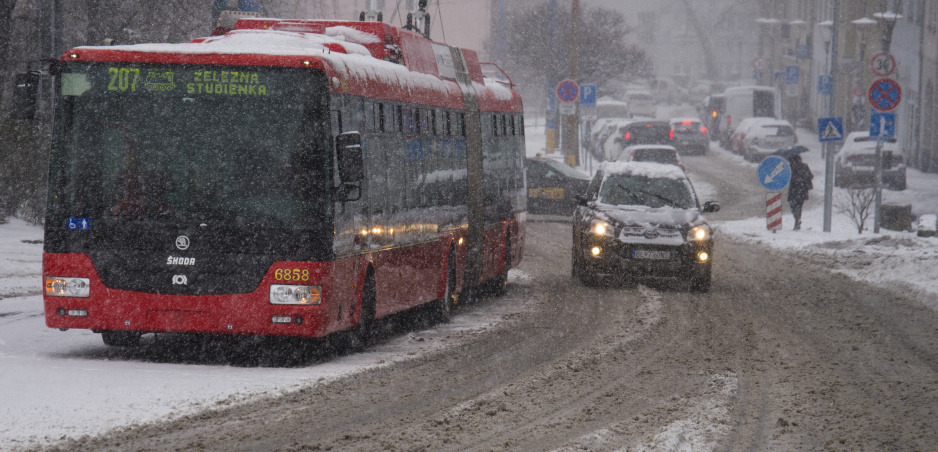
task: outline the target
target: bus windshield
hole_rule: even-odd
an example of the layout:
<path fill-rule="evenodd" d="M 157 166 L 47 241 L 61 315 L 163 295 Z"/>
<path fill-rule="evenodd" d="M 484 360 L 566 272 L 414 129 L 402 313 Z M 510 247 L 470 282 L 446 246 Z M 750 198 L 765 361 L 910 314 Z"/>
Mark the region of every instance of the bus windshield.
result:
<path fill-rule="evenodd" d="M 311 72 L 286 69 L 108 63 L 84 64 L 70 63 L 59 76 L 60 80 L 55 143 L 51 161 L 52 217 L 47 220 L 63 222 L 70 217 L 88 218 L 97 225 L 139 221 L 150 226 L 175 226 L 214 222 L 225 226 L 291 228 L 327 219 L 331 183 L 330 158 L 327 149 L 325 93 L 314 94 Z"/>

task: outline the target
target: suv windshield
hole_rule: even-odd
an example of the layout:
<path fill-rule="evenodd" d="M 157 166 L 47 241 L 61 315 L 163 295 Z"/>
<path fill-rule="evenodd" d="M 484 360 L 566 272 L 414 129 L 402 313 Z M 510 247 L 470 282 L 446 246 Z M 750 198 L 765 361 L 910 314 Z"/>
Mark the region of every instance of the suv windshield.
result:
<path fill-rule="evenodd" d="M 133 222 L 156 226 L 170 226 L 214 221 L 228 226 L 309 227 L 313 219 L 328 213 L 328 155 L 325 151 L 326 135 L 323 107 L 313 101 L 310 71 L 206 66 L 177 66 L 112 63 L 108 64 L 70 64 L 61 75 L 59 110 L 56 122 L 56 141 L 51 162 L 54 192 L 50 221 L 65 223 L 67 217 L 88 218 L 97 225 Z"/>
<path fill-rule="evenodd" d="M 659 177 L 651 177 L 622 174 L 614 174 L 606 177 L 602 183 L 599 193 L 600 202 L 613 205 L 637 205 L 655 208 L 668 207 L 682 209 L 692 209 L 697 207 L 694 196 L 689 186 L 684 180 Z"/>

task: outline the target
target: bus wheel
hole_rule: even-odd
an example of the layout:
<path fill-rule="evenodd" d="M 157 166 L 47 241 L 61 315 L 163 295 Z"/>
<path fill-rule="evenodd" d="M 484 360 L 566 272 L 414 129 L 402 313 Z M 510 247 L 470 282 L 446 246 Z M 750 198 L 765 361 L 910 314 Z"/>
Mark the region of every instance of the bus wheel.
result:
<path fill-rule="evenodd" d="M 373 275 L 369 270 L 364 283 L 362 295 L 360 319 L 357 325 L 348 331 L 348 348 L 355 351 L 361 351 L 366 347 L 372 338 L 373 334 L 372 328 L 375 312 L 375 283 Z"/>
<path fill-rule="evenodd" d="M 131 331 L 107 330 L 102 331 L 102 338 L 104 343 L 109 346 L 134 347 L 139 346 L 141 336 L 141 332 Z"/>
<path fill-rule="evenodd" d="M 498 296 L 504 295 L 507 291 L 508 277 L 508 272 L 511 266 L 511 246 L 510 237 L 506 237 L 504 261 L 504 268 L 502 273 L 492 280 L 491 295 Z"/>
<path fill-rule="evenodd" d="M 435 320 L 440 323 L 448 323 L 451 318 L 452 312 L 455 308 L 456 300 L 457 295 L 455 291 L 456 287 L 456 280 L 455 257 L 453 250 L 450 250 L 447 265 L 446 286 L 443 298 L 437 300 L 434 312 Z"/>

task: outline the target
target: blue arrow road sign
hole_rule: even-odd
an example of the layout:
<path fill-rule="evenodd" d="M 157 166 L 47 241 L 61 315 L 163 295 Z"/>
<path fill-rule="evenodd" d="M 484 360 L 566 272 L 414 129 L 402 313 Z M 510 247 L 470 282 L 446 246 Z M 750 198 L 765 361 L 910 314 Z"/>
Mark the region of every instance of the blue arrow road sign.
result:
<path fill-rule="evenodd" d="M 596 84 L 581 84 L 580 87 L 580 108 L 596 108 L 597 99 L 596 98 Z"/>
<path fill-rule="evenodd" d="M 783 189 L 789 183 L 791 176 L 791 170 L 789 164 L 784 158 L 777 156 L 767 156 L 760 164 L 758 168 L 758 177 L 759 181 L 767 190 L 776 191 Z"/>
<path fill-rule="evenodd" d="M 895 137 L 896 129 L 896 117 L 895 113 L 881 113 L 873 111 L 871 114 L 869 134 L 871 138 L 879 137 L 884 138 L 891 138 Z"/>
<path fill-rule="evenodd" d="M 843 129 L 843 122 L 842 117 L 828 117 L 824 118 L 818 118 L 818 126 L 819 142 L 838 141 L 843 140 L 844 136 Z"/>

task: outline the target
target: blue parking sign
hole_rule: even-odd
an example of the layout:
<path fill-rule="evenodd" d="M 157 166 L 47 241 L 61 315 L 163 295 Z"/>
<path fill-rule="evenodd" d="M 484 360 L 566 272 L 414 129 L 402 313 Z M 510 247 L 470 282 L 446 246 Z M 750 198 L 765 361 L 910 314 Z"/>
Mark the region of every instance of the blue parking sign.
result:
<path fill-rule="evenodd" d="M 597 99 L 596 98 L 596 84 L 581 84 L 580 87 L 580 108 L 596 108 Z"/>

